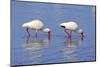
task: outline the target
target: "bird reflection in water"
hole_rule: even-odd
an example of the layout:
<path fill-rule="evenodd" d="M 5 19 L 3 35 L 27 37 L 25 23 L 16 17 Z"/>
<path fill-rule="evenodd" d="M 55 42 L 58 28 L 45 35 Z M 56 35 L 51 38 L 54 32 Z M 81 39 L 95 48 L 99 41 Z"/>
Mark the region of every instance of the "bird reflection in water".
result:
<path fill-rule="evenodd" d="M 80 40 L 76 40 L 68 39 L 66 43 L 65 41 L 62 49 L 61 49 L 63 56 L 61 60 L 63 61 L 61 62 L 68 62 L 66 61 L 71 62 L 73 62 L 79 59 L 75 57 L 77 56 L 77 51 L 78 47 L 80 47 L 83 41 L 83 40 L 78 39 Z"/>
<path fill-rule="evenodd" d="M 26 42 L 23 46 L 24 51 L 25 50 L 27 57 L 29 61 L 32 61 L 32 63 L 39 63 L 37 62 L 41 61 L 41 57 L 43 53 L 43 49 L 48 47 L 48 46 L 50 42 L 51 41 L 46 38 L 43 39 L 42 37 L 42 39 L 38 37 L 36 38 L 27 37 L 26 40 Z"/>

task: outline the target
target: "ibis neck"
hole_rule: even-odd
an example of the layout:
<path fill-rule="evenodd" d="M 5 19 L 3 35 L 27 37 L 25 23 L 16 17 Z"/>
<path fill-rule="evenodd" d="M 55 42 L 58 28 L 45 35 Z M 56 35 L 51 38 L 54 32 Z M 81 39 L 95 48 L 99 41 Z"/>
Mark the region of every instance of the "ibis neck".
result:
<path fill-rule="evenodd" d="M 48 38 L 50 41 L 51 37 L 51 31 L 49 31 L 48 34 Z"/>
<path fill-rule="evenodd" d="M 79 28 L 74 31 L 80 34 L 81 32 L 80 33 L 81 28 L 80 30 Z"/>

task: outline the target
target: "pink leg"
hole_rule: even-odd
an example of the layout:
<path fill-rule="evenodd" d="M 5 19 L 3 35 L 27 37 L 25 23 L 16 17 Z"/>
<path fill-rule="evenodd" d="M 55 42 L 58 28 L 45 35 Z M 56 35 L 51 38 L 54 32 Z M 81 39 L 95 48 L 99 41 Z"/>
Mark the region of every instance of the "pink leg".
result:
<path fill-rule="evenodd" d="M 66 34 L 67 32 L 68 38 L 71 38 L 72 31 L 68 32 L 66 28 L 65 30 L 64 30 Z"/>
<path fill-rule="evenodd" d="M 69 34 L 68 38 L 71 39 L 72 37 L 72 31 L 70 31 Z"/>
<path fill-rule="evenodd" d="M 64 32 L 67 33 L 68 37 L 69 35 L 69 31 L 68 33 L 67 29 L 65 29 Z"/>
<path fill-rule="evenodd" d="M 28 37 L 30 37 L 29 29 L 27 28 L 26 30 L 28 34 Z"/>
<path fill-rule="evenodd" d="M 68 39 L 70 43 L 72 42 L 72 38 L 71 37 Z"/>

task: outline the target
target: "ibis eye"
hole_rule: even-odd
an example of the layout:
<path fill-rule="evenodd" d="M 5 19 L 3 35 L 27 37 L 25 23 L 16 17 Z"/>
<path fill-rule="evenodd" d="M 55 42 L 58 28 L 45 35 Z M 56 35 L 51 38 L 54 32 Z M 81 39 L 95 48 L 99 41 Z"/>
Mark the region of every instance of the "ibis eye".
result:
<path fill-rule="evenodd" d="M 63 28 L 65 28 L 65 26 L 60 26 Z"/>

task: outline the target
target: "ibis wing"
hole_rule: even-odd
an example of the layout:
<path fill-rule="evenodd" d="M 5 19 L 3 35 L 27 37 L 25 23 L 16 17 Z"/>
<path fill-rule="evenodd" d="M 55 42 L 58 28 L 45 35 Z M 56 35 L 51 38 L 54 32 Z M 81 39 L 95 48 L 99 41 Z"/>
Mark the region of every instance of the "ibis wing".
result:
<path fill-rule="evenodd" d="M 70 23 L 66 23 L 66 27 L 65 25 L 66 29 L 72 30 L 76 30 L 78 27 L 78 25 L 77 24 L 73 22 L 68 22 Z"/>
<path fill-rule="evenodd" d="M 38 30 L 44 27 L 44 23 L 43 25 L 42 21 L 36 20 L 30 22 L 30 27 L 33 29 L 37 29 Z"/>

